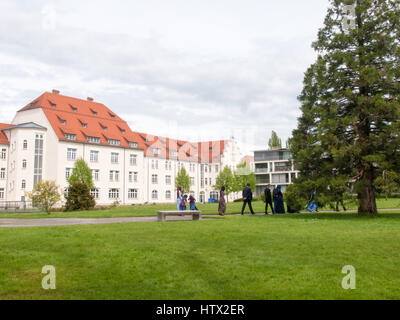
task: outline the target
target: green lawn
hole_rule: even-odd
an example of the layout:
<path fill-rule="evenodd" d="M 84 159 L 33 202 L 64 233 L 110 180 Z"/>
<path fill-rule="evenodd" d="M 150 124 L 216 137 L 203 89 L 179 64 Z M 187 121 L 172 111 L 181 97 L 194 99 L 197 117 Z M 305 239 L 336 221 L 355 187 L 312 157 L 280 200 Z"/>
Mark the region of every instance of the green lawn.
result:
<path fill-rule="evenodd" d="M 360 218 L 353 214 L 322 214 L 275 216 L 235 216 L 195 222 L 139 223 L 38 228 L 0 229 L 0 299 L 400 299 L 400 213 L 385 213 L 376 218 Z M 41 289 L 41 270 L 44 265 L 55 265 L 57 272 L 57 289 L 52 292 Z M 348 291 L 342 289 L 342 268 L 346 265 L 353 265 L 357 271 L 357 289 Z"/>
<path fill-rule="evenodd" d="M 176 205 L 172 204 L 159 204 L 155 205 L 144 205 L 126 206 L 103 210 L 68 212 L 54 212 L 49 215 L 45 213 L 0 213 L 0 218 L 34 219 L 39 218 L 100 218 L 123 217 L 150 216 L 155 216 L 159 210 L 176 210 Z M 400 208 L 400 199 L 393 198 L 391 199 L 378 199 L 377 204 L 378 208 L 383 209 Z M 206 215 L 211 215 L 218 214 L 218 204 L 197 204 L 198 208 Z M 227 214 L 241 213 L 242 203 L 231 203 L 233 202 L 227 204 Z M 261 201 L 254 201 L 253 206 L 254 210 L 259 213 L 264 212 L 265 208 L 265 204 Z M 346 204 L 347 208 L 352 209 L 356 209 L 355 204 Z M 245 212 L 249 212 L 248 207 Z M 330 208 L 322 208 L 325 209 L 330 210 Z"/>

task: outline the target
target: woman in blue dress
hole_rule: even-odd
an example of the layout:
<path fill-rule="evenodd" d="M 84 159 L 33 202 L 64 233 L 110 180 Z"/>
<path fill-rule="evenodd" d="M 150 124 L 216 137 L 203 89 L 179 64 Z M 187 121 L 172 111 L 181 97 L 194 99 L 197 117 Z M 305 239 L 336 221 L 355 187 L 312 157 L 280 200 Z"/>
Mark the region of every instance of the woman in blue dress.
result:
<path fill-rule="evenodd" d="M 275 213 L 280 214 L 285 214 L 285 210 L 284 203 L 283 195 L 281 191 L 281 186 L 276 186 L 278 187 L 274 189 L 273 193 L 274 205 L 274 209 Z"/>

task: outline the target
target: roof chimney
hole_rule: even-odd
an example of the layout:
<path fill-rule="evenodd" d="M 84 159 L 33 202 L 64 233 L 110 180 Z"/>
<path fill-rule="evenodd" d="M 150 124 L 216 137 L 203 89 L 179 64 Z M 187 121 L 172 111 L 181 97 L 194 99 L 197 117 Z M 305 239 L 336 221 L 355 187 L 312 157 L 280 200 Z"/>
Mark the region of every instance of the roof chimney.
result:
<path fill-rule="evenodd" d="M 60 94 L 60 91 L 59 90 L 53 89 L 52 92 L 54 94 Z"/>
<path fill-rule="evenodd" d="M 87 101 L 93 102 L 95 100 L 91 97 L 87 97 Z"/>

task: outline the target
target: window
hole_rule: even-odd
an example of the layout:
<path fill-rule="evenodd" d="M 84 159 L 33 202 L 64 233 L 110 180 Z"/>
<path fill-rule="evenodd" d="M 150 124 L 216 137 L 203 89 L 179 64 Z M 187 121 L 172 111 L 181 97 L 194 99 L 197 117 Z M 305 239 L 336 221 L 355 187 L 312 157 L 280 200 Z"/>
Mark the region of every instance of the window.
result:
<path fill-rule="evenodd" d="M 68 180 L 71 174 L 72 170 L 71 168 L 66 168 L 66 171 L 65 176 L 67 180 Z"/>
<path fill-rule="evenodd" d="M 208 184 L 208 180 L 209 179 L 205 178 L 205 183 L 206 187 Z"/>
<path fill-rule="evenodd" d="M 206 174 L 208 171 L 208 167 L 209 166 L 205 165 L 205 170 Z"/>
<path fill-rule="evenodd" d="M 194 177 L 190 177 L 190 184 L 193 186 L 195 183 L 195 181 Z"/>
<path fill-rule="evenodd" d="M 23 159 L 22 164 L 22 168 L 25 169 L 27 168 L 27 160 Z"/>
<path fill-rule="evenodd" d="M 119 162 L 119 154 L 117 153 L 111 153 L 111 163 L 116 164 Z"/>
<path fill-rule="evenodd" d="M 171 157 L 177 157 L 178 156 L 178 152 L 176 151 L 171 151 Z"/>
<path fill-rule="evenodd" d="M 44 146 L 43 134 L 36 134 L 35 139 L 34 163 L 34 174 L 33 185 L 35 185 L 42 180 L 43 157 L 43 144 Z M 76 153 L 76 148 L 75 151 Z"/>
<path fill-rule="evenodd" d="M 161 153 L 161 149 L 157 148 L 152 148 L 150 149 L 152 153 L 156 155 L 160 155 Z"/>
<path fill-rule="evenodd" d="M 152 183 L 154 184 L 158 184 L 158 175 L 152 175 Z"/>
<path fill-rule="evenodd" d="M 96 189 L 91 189 L 90 193 L 94 198 L 94 199 L 98 200 L 99 198 L 99 189 L 95 188 Z"/>
<path fill-rule="evenodd" d="M 111 118 L 115 119 L 116 117 L 114 114 L 110 113 L 108 114 L 112 117 Z"/>
<path fill-rule="evenodd" d="M 100 144 L 101 141 L 100 138 L 96 137 L 87 136 L 86 139 L 87 137 L 87 142 L 90 143 Z"/>
<path fill-rule="evenodd" d="M 71 104 L 70 106 L 73 112 L 77 112 L 77 108 L 72 106 Z"/>
<path fill-rule="evenodd" d="M 1 151 L 0 158 L 2 160 L 6 160 L 6 149 L 2 149 Z"/>
<path fill-rule="evenodd" d="M 5 197 L 5 193 L 4 188 L 0 188 L 0 200 L 3 200 Z"/>
<path fill-rule="evenodd" d="M 112 181 L 118 182 L 119 180 L 119 171 L 110 171 L 110 182 L 114 182 Z"/>
<path fill-rule="evenodd" d="M 28 146 L 28 144 L 27 140 L 24 140 L 23 143 L 23 150 L 27 150 Z"/>
<path fill-rule="evenodd" d="M 152 198 L 153 200 L 157 200 L 158 198 L 158 191 L 157 190 L 153 190 L 152 193 Z"/>
<path fill-rule="evenodd" d="M 97 151 L 92 151 L 94 150 L 90 151 L 90 161 L 93 162 L 98 162 L 99 160 L 99 152 Z"/>
<path fill-rule="evenodd" d="M 76 159 L 76 157 L 77 149 L 68 148 L 67 153 L 67 160 L 71 161 L 75 161 Z"/>
<path fill-rule="evenodd" d="M 90 109 L 92 113 L 92 114 L 96 116 L 98 114 L 95 110 L 91 109 Z"/>
<path fill-rule="evenodd" d="M 109 189 L 109 199 L 119 199 L 119 189 L 113 188 L 111 189 Z"/>
<path fill-rule="evenodd" d="M 138 148 L 138 144 L 135 142 L 129 142 L 129 146 L 132 148 Z"/>
<path fill-rule="evenodd" d="M 6 178 L 6 169 L 5 168 L 1 168 L 0 173 L 0 179 L 3 180 Z"/>
<path fill-rule="evenodd" d="M 26 188 L 26 180 L 22 180 L 21 187 L 22 190 L 25 190 Z"/>
<path fill-rule="evenodd" d="M 165 197 L 167 200 L 171 199 L 171 191 L 167 190 L 165 196 Z"/>
<path fill-rule="evenodd" d="M 95 169 L 90 171 L 92 171 L 92 176 L 94 180 L 95 181 L 99 181 L 99 171 L 101 170 Z"/>
<path fill-rule="evenodd" d="M 77 139 L 75 134 L 67 134 L 65 133 L 64 135 L 67 140 L 77 141 L 75 140 Z"/>
<path fill-rule="evenodd" d="M 138 173 L 136 172 L 129 172 L 129 182 L 137 182 L 138 180 Z"/>
<path fill-rule="evenodd" d="M 136 166 L 137 164 L 137 155 L 133 154 L 130 154 L 130 165 L 132 166 Z"/>
<path fill-rule="evenodd" d="M 215 172 L 218 173 L 219 171 L 219 166 L 217 165 L 215 165 Z"/>
<path fill-rule="evenodd" d="M 165 161 L 165 170 L 168 170 L 168 161 Z"/>
<path fill-rule="evenodd" d="M 155 164 L 156 169 L 158 169 L 158 159 L 157 161 L 156 159 Z"/>
<path fill-rule="evenodd" d="M 128 199 L 137 199 L 138 197 L 138 190 L 136 189 L 128 189 Z"/>
<path fill-rule="evenodd" d="M 166 185 L 171 185 L 171 177 L 172 176 L 168 175 L 166 176 L 165 177 L 165 181 Z"/>
<path fill-rule="evenodd" d="M 109 139 L 107 140 L 110 145 L 115 145 L 119 146 L 120 144 L 120 140 Z"/>

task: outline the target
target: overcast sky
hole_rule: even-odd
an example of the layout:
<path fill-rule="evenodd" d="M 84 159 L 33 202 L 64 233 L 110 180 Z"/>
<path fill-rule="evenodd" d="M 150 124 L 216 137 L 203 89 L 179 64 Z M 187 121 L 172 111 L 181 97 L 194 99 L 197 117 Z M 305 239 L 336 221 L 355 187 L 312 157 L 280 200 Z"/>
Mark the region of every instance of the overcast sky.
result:
<path fill-rule="evenodd" d="M 128 122 L 132 130 L 190 140 L 226 139 L 233 136 L 239 141 L 243 154 L 250 154 L 253 150 L 266 148 L 271 131 L 275 129 L 284 142 L 290 136 L 300 114 L 297 97 L 301 91 L 304 72 L 317 56 L 310 47 L 323 23 L 329 0 L 139 0 L 87 0 L 83 1 L 71 0 L 0 0 L 0 122 L 11 122 L 16 111 L 46 91 L 58 88 L 62 94 L 85 99 L 89 96 L 106 105 Z"/>

